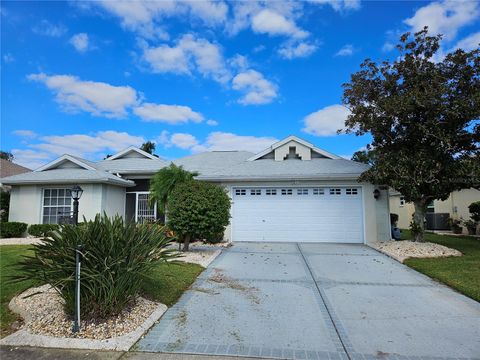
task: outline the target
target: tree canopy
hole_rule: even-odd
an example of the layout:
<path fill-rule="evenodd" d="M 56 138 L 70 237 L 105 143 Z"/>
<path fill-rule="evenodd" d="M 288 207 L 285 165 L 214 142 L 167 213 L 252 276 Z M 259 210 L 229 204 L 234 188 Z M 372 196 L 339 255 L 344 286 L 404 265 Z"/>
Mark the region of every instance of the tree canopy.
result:
<path fill-rule="evenodd" d="M 150 154 L 154 155 L 154 150 L 155 152 L 156 147 L 155 143 L 151 142 L 152 141 L 147 141 L 141 145 L 140 149 Z"/>
<path fill-rule="evenodd" d="M 12 153 L 4 151 L 0 151 L 0 158 L 11 162 L 14 160 L 14 155 Z"/>
<path fill-rule="evenodd" d="M 415 210 L 412 229 L 417 241 L 423 241 L 423 221 L 427 204 L 434 199 L 446 199 L 452 191 L 477 186 L 480 181 L 479 145 L 480 137 L 480 50 L 465 51 L 458 49 L 442 57 L 439 51 L 442 35 L 429 36 L 427 27 L 414 34 L 407 33 L 401 36 L 397 49 L 400 53 L 396 60 L 379 63 L 366 59 L 361 65 L 361 70 L 351 75 L 350 81 L 344 85 L 343 103 L 350 109 L 351 113 L 346 121 L 346 132 L 358 135 L 372 134 L 372 145 L 375 150 L 375 160 L 372 167 L 361 176 L 360 180 L 389 186 L 401 192 L 409 202 L 414 202 Z"/>

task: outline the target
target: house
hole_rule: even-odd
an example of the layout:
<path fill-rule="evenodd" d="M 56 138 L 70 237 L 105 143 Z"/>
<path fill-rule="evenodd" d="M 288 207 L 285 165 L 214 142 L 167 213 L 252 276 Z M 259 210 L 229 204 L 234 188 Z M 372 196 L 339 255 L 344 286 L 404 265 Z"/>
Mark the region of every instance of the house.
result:
<path fill-rule="evenodd" d="M 14 163 L 5 159 L 0 159 L 0 178 L 8 177 L 11 176 L 28 172 L 32 170 Z M 2 183 L 0 181 L 0 186 L 3 190 L 4 187 Z M 8 186 L 7 189 L 5 190 L 8 190 Z"/>
<path fill-rule="evenodd" d="M 446 200 L 435 200 L 427 206 L 426 226 L 428 230 L 451 230 L 447 220 L 450 218 L 461 220 L 469 220 L 471 215 L 469 212 L 468 206 L 473 202 L 480 201 L 480 191 L 473 188 L 452 192 Z M 406 202 L 404 197 L 398 191 L 390 191 L 390 197 L 389 201 L 390 211 L 399 215 L 398 228 L 408 228 L 414 212 L 414 204 Z M 464 227 L 463 231 L 467 234 L 467 229 Z"/>
<path fill-rule="evenodd" d="M 243 151 L 212 151 L 185 157 L 173 161 L 187 170 L 199 172 L 197 179 L 216 183 L 225 187 L 232 200 L 231 222 L 223 237 L 229 241 L 318 242 L 361 243 L 390 240 L 388 190 L 383 187 L 357 181 L 360 174 L 368 169 L 367 165 L 347 160 L 317 147 L 295 136 L 290 136 L 257 154 Z M 1 181 L 12 186 L 12 196 L 9 220 L 30 223 L 57 223 L 62 214 L 71 212 L 72 204 L 68 189 L 74 184 L 79 184 L 84 190 L 79 207 L 80 217 L 93 218 L 97 213 L 120 214 L 129 220 L 140 222 L 160 217 L 155 208 L 148 205 L 149 180 L 157 170 L 169 165 L 165 161 L 134 147 L 130 147 L 102 161 L 93 162 L 69 155 L 64 155 L 33 172 L 9 177 Z"/>

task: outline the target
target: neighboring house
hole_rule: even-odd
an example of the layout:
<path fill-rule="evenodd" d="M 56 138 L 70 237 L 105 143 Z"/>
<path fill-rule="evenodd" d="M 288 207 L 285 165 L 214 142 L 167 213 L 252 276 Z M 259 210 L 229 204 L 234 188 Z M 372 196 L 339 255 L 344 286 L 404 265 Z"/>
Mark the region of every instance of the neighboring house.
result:
<path fill-rule="evenodd" d="M 480 191 L 473 188 L 452 192 L 447 200 L 442 201 L 438 200 L 434 200 L 427 208 L 427 230 L 451 230 L 447 220 L 450 218 L 462 220 L 468 220 L 470 217 L 468 206 L 473 202 L 480 201 Z M 413 203 L 407 203 L 402 195 L 396 191 L 390 191 L 390 211 L 399 215 L 398 228 L 408 228 L 411 221 L 414 210 Z M 465 226 L 463 231 L 467 233 Z"/>
<path fill-rule="evenodd" d="M 213 151 L 185 157 L 174 161 L 178 165 L 182 165 L 186 170 L 199 172 L 197 179 L 216 183 L 225 187 L 232 199 L 231 222 L 223 237 L 228 241 L 319 242 L 358 243 L 390 240 L 390 230 L 388 200 L 388 190 L 372 184 L 357 182 L 359 175 L 367 169 L 367 165 L 344 159 L 319 148 L 295 136 L 290 136 L 257 154 L 241 151 Z M 95 163 L 66 154 L 31 173 L 14 176 L 1 180 L 12 187 L 12 197 L 10 211 L 10 221 L 20 221 L 28 223 L 56 223 L 62 214 L 70 212 L 72 207 L 68 189 L 74 184 L 78 184 L 84 189 L 79 208 L 80 215 L 90 219 L 98 213 L 119 214 L 130 220 L 141 222 L 158 218 L 156 208 L 148 205 L 149 179 L 168 163 L 137 148 L 131 147 L 104 160 Z"/>
<path fill-rule="evenodd" d="M 10 161 L 4 159 L 0 159 L 0 178 L 8 177 L 11 176 L 28 172 L 31 172 L 32 170 L 14 163 Z M 0 180 L 0 187 L 4 188 L 4 187 Z M 7 189 L 8 191 L 8 186 Z"/>

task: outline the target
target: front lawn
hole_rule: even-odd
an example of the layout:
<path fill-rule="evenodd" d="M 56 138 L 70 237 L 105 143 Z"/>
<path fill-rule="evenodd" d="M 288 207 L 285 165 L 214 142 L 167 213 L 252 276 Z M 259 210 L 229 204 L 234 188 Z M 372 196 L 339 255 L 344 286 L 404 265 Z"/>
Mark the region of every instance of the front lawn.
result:
<path fill-rule="evenodd" d="M 22 255 L 27 255 L 32 252 L 29 245 L 2 245 L 0 248 L 0 337 L 3 337 L 12 332 L 11 327 L 12 324 L 18 317 L 8 309 L 8 303 L 13 296 L 25 290 L 33 285 L 33 282 L 9 282 L 9 277 L 15 275 L 20 275 L 19 271 L 12 267 L 21 259 Z"/>
<path fill-rule="evenodd" d="M 176 302 L 186 289 L 188 289 L 203 269 L 200 265 L 187 263 L 173 263 L 171 264 L 159 264 L 150 275 L 150 278 L 146 280 L 142 289 L 145 297 L 165 304 L 170 307 Z M 17 320 L 17 316 L 8 309 L 8 304 L 12 297 L 22 292 L 35 284 L 32 282 L 8 282 L 9 276 L 20 275 L 19 271 L 15 269 L 14 265 L 20 261 L 22 255 L 27 255 L 32 252 L 29 246 L 21 245 L 2 245 L 0 248 L 0 337 L 3 337 L 13 332 L 11 327 L 13 322 Z"/>
<path fill-rule="evenodd" d="M 475 300 L 480 302 L 480 241 L 471 237 L 459 236 L 440 235 L 431 233 L 426 233 L 425 240 L 429 242 L 435 243 L 459 250 L 465 256 L 457 257 L 440 258 L 430 259 L 409 259 L 405 261 L 405 264 L 453 288 L 467 296 Z M 408 230 L 402 230 L 402 239 L 410 239 L 412 238 Z"/>

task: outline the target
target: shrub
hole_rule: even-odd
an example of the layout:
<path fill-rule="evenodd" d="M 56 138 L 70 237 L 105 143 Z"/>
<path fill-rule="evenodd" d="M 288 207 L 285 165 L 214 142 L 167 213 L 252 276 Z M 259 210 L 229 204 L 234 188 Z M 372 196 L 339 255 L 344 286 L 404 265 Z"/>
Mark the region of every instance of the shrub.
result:
<path fill-rule="evenodd" d="M 55 224 L 33 224 L 28 227 L 28 233 L 33 236 L 37 237 L 41 237 L 48 236 L 51 231 L 57 230 L 59 229 L 59 225 Z"/>
<path fill-rule="evenodd" d="M 46 238 L 43 243 L 33 245 L 35 255 L 23 259 L 18 266 L 24 275 L 16 280 L 34 280 L 54 286 L 65 301 L 65 311 L 72 316 L 74 312 L 75 264 L 75 250 L 77 245 L 83 245 L 83 257 L 81 265 L 81 316 L 87 318 L 103 318 L 117 314 L 138 295 L 144 280 L 157 264 L 175 256 L 175 251 L 165 247 L 172 241 L 165 237 L 163 229 L 157 226 L 139 225 L 132 223 L 125 223 L 122 217 L 108 218 L 105 213 L 103 216 L 97 215 L 93 221 L 85 221 L 82 226 L 61 225 L 59 230 L 50 233 L 51 238 Z"/>
<path fill-rule="evenodd" d="M 226 227 L 229 223 L 230 200 L 225 190 L 217 185 L 199 181 L 190 181 L 178 185 L 172 192 L 167 205 L 168 211 L 168 226 L 178 237 L 184 244 L 184 251 L 188 251 L 189 243 L 191 239 L 214 239 L 224 232 Z"/>
<path fill-rule="evenodd" d="M 22 222 L 1 222 L 0 225 L 0 234 L 1 238 L 22 237 L 25 233 L 27 229 L 27 224 Z"/>
<path fill-rule="evenodd" d="M 470 204 L 468 208 L 470 213 L 471 213 L 471 219 L 476 222 L 480 222 L 480 201 L 478 201 Z"/>
<path fill-rule="evenodd" d="M 8 220 L 9 211 L 10 197 L 10 192 L 0 189 L 0 221 L 5 222 L 9 221 Z"/>

